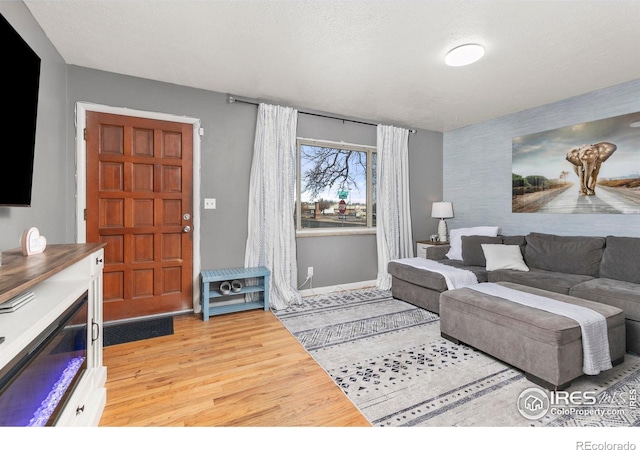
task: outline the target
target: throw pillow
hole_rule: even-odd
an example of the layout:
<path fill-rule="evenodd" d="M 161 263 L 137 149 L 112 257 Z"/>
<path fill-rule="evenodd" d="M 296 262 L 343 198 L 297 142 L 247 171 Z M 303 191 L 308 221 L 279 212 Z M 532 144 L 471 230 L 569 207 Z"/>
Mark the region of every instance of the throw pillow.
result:
<path fill-rule="evenodd" d="M 486 261 L 481 244 L 502 244 L 503 240 L 502 236 L 493 237 L 487 236 L 462 236 L 462 255 L 464 264 L 468 266 L 477 266 L 486 267 Z"/>
<path fill-rule="evenodd" d="M 450 248 L 446 255 L 447 259 L 463 261 L 462 252 L 462 236 L 471 236 L 473 235 L 497 237 L 499 227 L 495 226 L 481 226 L 479 227 L 475 227 L 452 229 L 449 234 Z"/>
<path fill-rule="evenodd" d="M 638 263 L 640 252 L 640 238 L 626 237 L 606 236 L 606 244 L 600 268 L 600 277 L 640 284 L 640 271 L 638 268 Z"/>
<path fill-rule="evenodd" d="M 521 271 L 530 271 L 523 259 L 522 254 L 518 245 L 490 244 L 481 244 L 486 260 L 486 270 L 491 271 L 503 269 L 509 269 Z"/>

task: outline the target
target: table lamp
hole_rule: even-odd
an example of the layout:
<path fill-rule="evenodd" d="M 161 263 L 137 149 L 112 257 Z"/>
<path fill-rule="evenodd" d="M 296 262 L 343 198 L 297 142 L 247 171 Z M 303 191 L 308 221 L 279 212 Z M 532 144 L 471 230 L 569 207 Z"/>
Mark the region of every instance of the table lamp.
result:
<path fill-rule="evenodd" d="M 443 242 L 447 242 L 447 228 L 446 223 L 444 219 L 454 217 L 453 213 L 452 202 L 434 202 L 432 205 L 432 210 L 431 217 L 440 219 L 438 230 L 438 237 L 439 241 Z"/>

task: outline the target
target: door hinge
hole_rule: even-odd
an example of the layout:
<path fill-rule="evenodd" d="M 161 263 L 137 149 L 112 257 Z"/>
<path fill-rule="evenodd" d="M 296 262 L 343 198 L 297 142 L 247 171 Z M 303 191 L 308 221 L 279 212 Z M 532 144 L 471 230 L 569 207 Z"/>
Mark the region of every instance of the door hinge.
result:
<path fill-rule="evenodd" d="M 84 219 L 86 222 L 87 218 L 87 209 L 84 209 Z"/>
<path fill-rule="evenodd" d="M 85 127 L 83 132 L 84 138 L 85 142 L 86 141 L 87 135 L 87 130 Z"/>

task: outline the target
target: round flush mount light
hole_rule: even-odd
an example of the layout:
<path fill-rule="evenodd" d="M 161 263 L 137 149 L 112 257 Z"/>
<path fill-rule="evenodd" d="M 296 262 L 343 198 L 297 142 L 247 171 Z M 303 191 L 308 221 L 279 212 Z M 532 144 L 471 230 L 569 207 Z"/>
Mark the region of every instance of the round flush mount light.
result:
<path fill-rule="evenodd" d="M 457 47 L 448 52 L 445 58 L 445 63 L 450 66 L 462 66 L 474 63 L 483 57 L 485 51 L 481 45 L 475 44 L 466 44 Z"/>

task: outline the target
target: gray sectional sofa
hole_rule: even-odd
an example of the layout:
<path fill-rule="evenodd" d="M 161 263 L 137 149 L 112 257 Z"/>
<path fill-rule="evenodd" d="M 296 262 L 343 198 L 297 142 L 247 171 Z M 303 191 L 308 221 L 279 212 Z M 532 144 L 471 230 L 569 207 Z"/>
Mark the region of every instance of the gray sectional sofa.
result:
<path fill-rule="evenodd" d="M 622 309 L 626 320 L 626 350 L 640 355 L 640 238 L 610 236 L 604 237 L 578 236 L 563 236 L 539 233 L 531 233 L 525 236 L 462 236 L 462 260 L 447 259 L 448 246 L 427 247 L 427 257 L 448 265 L 473 271 L 480 282 L 507 282 L 580 298 L 605 304 Z M 441 293 L 447 290 L 446 279 L 441 275 L 391 260 L 387 269 L 392 276 L 392 296 L 439 314 L 439 298 Z M 529 271 L 522 271 L 506 269 L 487 271 L 482 246 L 484 244 L 518 245 Z"/>

